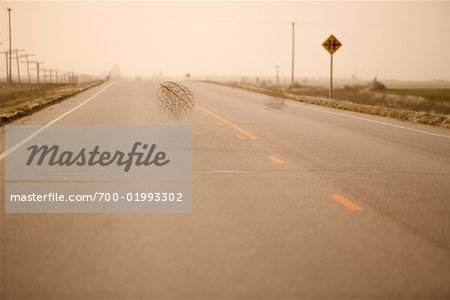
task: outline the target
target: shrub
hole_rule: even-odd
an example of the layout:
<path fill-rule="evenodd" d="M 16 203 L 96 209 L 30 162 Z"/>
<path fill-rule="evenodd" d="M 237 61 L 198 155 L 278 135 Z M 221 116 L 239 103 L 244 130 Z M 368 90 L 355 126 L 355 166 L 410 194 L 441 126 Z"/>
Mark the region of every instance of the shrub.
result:
<path fill-rule="evenodd" d="M 370 83 L 369 88 L 372 90 L 377 90 L 375 91 L 382 90 L 386 90 L 386 86 L 382 83 L 378 81 L 376 77 L 375 77 L 373 81 Z"/>

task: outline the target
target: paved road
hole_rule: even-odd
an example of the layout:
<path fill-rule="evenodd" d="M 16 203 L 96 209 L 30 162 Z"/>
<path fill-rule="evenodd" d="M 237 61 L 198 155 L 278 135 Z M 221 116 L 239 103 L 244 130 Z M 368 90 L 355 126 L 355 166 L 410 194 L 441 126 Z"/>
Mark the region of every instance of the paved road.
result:
<path fill-rule="evenodd" d="M 236 298 L 449 298 L 450 291 L 450 130 L 412 124 L 389 119 L 291 102 L 282 110 L 269 109 L 265 104 L 265 96 L 235 89 L 202 83 L 189 83 L 198 104 L 196 112 L 181 122 L 193 125 L 193 212 L 189 214 L 105 214 L 99 215 L 1 214 L 2 294 L 4 299 L 47 299 Z M 82 106 L 58 120 L 56 124 L 169 124 L 175 122 L 156 110 L 156 83 L 125 81 L 114 83 Z M 105 84 L 15 122 L 19 124 L 46 124 L 82 103 L 103 89 Z M 2 184 L 1 196 L 4 201 L 4 192 Z"/>

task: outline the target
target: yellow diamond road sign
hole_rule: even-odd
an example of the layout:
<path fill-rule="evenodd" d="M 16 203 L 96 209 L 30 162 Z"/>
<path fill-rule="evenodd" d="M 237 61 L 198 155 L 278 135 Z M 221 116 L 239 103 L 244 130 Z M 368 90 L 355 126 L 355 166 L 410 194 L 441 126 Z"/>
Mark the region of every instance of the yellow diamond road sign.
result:
<path fill-rule="evenodd" d="M 330 36 L 322 45 L 332 56 L 342 45 L 337 39 L 334 35 L 330 35 Z"/>

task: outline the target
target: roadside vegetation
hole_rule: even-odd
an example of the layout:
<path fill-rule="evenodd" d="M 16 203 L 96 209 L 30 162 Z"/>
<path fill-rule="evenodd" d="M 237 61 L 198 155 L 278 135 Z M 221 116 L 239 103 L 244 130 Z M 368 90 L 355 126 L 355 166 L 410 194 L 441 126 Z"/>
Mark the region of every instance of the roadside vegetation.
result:
<path fill-rule="evenodd" d="M 376 79 L 365 85 L 351 86 L 347 85 L 333 90 L 333 99 L 328 99 L 328 89 L 320 87 L 303 86 L 297 83 L 291 86 L 281 87 L 285 94 L 286 98 L 297 101 L 312 104 L 382 116 L 426 124 L 446 127 L 450 129 L 450 89 L 390 89 Z M 262 84 L 258 85 L 254 84 L 233 82 L 213 82 L 213 83 L 230 86 L 270 95 L 273 87 L 266 84 Z"/>
<path fill-rule="evenodd" d="M 5 83 L 0 83 L 0 124 L 1 126 L 13 120 L 30 114 L 46 106 L 59 102 L 80 92 L 102 83 L 102 81 L 94 81 L 75 84 L 14 84 L 10 85 Z"/>

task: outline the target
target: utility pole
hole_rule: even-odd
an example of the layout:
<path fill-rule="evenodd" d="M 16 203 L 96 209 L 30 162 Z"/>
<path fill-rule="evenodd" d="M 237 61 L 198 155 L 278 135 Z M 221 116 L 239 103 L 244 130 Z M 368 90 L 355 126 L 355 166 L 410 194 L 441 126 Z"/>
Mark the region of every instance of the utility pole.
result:
<path fill-rule="evenodd" d="M 6 74 L 6 81 L 8 81 L 7 77 L 8 79 L 8 65 L 7 67 L 8 62 L 8 58 L 6 56 L 6 66 L 5 64 L 6 68 L 5 66 Z M 0 53 L 4 53 L 2 52 L 0 52 Z M 1 42 L 0 45 L 2 44 Z"/>
<path fill-rule="evenodd" d="M 29 64 L 30 63 L 29 60 L 29 56 L 34 56 L 34 54 L 27 54 L 19 56 L 19 58 L 25 57 L 27 61 L 23 62 L 27 64 L 28 80 L 28 83 L 31 83 L 30 69 Z"/>
<path fill-rule="evenodd" d="M 279 86 L 279 65 L 275 65 L 276 70 L 276 74 L 277 86 Z"/>
<path fill-rule="evenodd" d="M 75 72 L 70 72 L 69 74 L 70 78 L 69 76 L 70 80 L 69 78 L 70 83 L 76 84 L 77 82 L 77 77 L 75 76 Z"/>
<path fill-rule="evenodd" d="M 57 70 L 53 70 L 55 71 L 55 83 L 58 83 L 58 71 Z"/>
<path fill-rule="evenodd" d="M 37 68 L 37 84 L 41 83 L 40 82 L 40 63 L 38 62 L 36 62 Z"/>
<path fill-rule="evenodd" d="M 12 56 L 11 58 L 12 51 L 11 34 L 11 9 L 9 8 L 8 7 L 9 25 L 9 83 L 12 84 Z"/>
<path fill-rule="evenodd" d="M 19 57 L 18 51 L 17 49 L 15 50 L 16 58 L 17 71 L 18 79 L 18 83 L 20 83 L 20 72 Z"/>
<path fill-rule="evenodd" d="M 50 69 L 49 68 L 50 76 L 50 85 L 52 82 L 52 71 L 54 70 Z"/>
<path fill-rule="evenodd" d="M 40 65 L 41 63 L 37 61 L 30 61 L 30 63 L 34 63 L 36 64 L 37 76 L 37 84 L 41 83 L 40 82 Z"/>
<path fill-rule="evenodd" d="M 292 52 L 291 57 L 292 55 L 291 68 L 291 86 L 293 86 L 294 82 L 294 67 L 295 49 L 295 24 L 296 23 L 292 22 Z"/>
<path fill-rule="evenodd" d="M 7 76 L 6 74 L 7 80 L 7 82 L 10 82 L 10 76 L 9 78 L 10 74 L 9 71 L 8 56 L 8 51 L 3 52 L 5 53 L 6 61 L 6 68 Z"/>
<path fill-rule="evenodd" d="M 20 72 L 19 57 L 19 51 L 24 51 L 24 49 L 15 49 L 16 59 L 17 69 L 18 79 L 18 83 L 20 83 Z"/>
<path fill-rule="evenodd" d="M 8 74 L 8 69 L 6 64 L 6 74 Z M 1 42 L 0 45 L 2 44 Z M 7 63 L 7 58 L 6 61 Z M 2 53 L 1 51 L 0 53 Z M 7 78 L 7 76 L 5 77 Z M 6 80 L 7 80 L 8 79 L 6 79 Z"/>
<path fill-rule="evenodd" d="M 6 62 L 5 60 L 6 64 L 5 64 L 6 66 L 6 82 L 9 83 L 9 74 L 8 59 L 8 51 L 2 51 L 4 52 L 0 52 L 0 53 L 5 54 Z"/>

